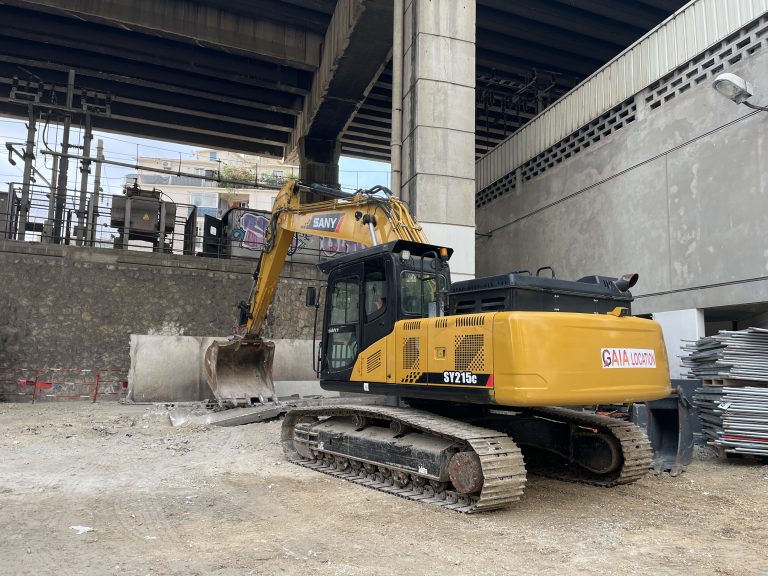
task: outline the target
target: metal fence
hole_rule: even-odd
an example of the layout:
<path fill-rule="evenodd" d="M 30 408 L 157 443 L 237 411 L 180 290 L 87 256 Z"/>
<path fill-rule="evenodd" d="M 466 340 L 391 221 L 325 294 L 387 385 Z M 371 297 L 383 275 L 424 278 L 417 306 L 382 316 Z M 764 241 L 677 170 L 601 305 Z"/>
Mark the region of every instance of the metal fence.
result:
<path fill-rule="evenodd" d="M 26 210 L 22 204 L 21 183 L 11 182 L 6 191 L 0 191 L 0 239 L 21 240 L 34 243 L 86 246 L 105 248 L 118 248 L 179 254 L 194 254 L 194 248 L 197 241 L 197 231 L 194 221 L 198 212 L 195 206 L 168 201 L 163 202 L 173 208 L 168 210 L 170 221 L 163 234 L 157 229 L 154 233 L 147 224 L 144 237 L 134 237 L 132 233 L 125 234 L 125 226 L 113 224 L 113 198 L 122 198 L 109 195 L 99 195 L 87 194 L 84 210 L 80 209 L 81 191 L 68 188 L 65 196 L 57 199 L 62 202 L 64 207 L 59 218 L 54 217 L 52 193 L 48 187 L 31 185 Z M 138 216 L 159 223 L 161 203 L 157 203 L 157 214 L 152 210 Z"/>
<path fill-rule="evenodd" d="M 31 185 L 26 211 L 22 209 L 21 183 L 10 183 L 6 191 L 0 191 L 0 238 L 34 243 L 117 249 L 214 258 L 255 260 L 260 257 L 271 215 L 268 211 L 245 208 L 234 208 L 223 212 L 218 209 L 174 202 L 157 189 L 154 196 L 97 195 L 86 193 L 85 202 L 81 203 L 82 191 L 68 189 L 65 198 L 51 198 L 57 193 L 44 186 Z M 349 241 L 296 234 L 288 254 L 288 263 L 316 264 L 327 259 L 361 250 L 366 246 Z M 57 201 L 64 205 L 57 219 L 54 205 Z"/>

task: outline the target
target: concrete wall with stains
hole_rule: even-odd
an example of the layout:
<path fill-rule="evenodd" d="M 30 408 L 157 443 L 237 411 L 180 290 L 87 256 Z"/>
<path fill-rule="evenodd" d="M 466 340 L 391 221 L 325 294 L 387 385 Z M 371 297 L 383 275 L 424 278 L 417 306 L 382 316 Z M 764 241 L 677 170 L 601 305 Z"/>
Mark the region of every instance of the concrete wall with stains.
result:
<path fill-rule="evenodd" d="M 247 299 L 251 286 L 254 262 L 164 255 L 129 251 L 40 245 L 0 240 L 0 365 L 37 368 L 50 367 L 95 370 L 113 369 L 127 374 L 130 364 L 130 333 L 227 337 L 231 332 L 235 320 L 234 306 L 242 299 Z M 312 338 L 314 310 L 303 306 L 306 286 L 319 284 L 319 272 L 310 265 L 288 264 L 268 317 L 265 333 L 266 337 L 306 340 Z"/>
<path fill-rule="evenodd" d="M 689 86 L 683 91 L 673 82 L 670 93 L 661 97 L 662 88 L 636 95 L 636 120 L 603 140 L 565 159 L 477 210 L 477 239 L 477 276 L 481 276 L 552 265 L 561 278 L 574 279 L 590 274 L 617 275 L 635 271 L 640 273 L 633 312 L 641 313 L 723 306 L 768 300 L 768 113 L 753 111 L 723 98 L 711 88 L 712 69 L 707 80 L 698 84 L 692 78 L 699 71 L 694 66 L 691 73 L 679 76 Z M 761 49 L 731 65 L 726 62 L 723 70 L 741 75 L 755 84 L 754 104 L 768 105 L 768 49 Z M 706 68 L 706 59 L 694 65 Z"/>

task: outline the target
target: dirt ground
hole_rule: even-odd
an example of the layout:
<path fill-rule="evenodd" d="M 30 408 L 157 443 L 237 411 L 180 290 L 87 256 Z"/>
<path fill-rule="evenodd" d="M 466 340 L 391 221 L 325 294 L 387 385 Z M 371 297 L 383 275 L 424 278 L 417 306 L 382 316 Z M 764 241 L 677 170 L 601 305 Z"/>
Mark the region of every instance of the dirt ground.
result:
<path fill-rule="evenodd" d="M 763 545 L 768 539 L 768 466 L 753 461 L 719 462 L 705 451 L 681 477 L 650 476 L 635 484 L 607 490 L 529 476 L 525 499 L 507 510 L 468 516 L 397 498 L 286 463 L 278 443 L 279 421 L 233 428 L 171 427 L 167 414 L 154 406 L 69 404 L 0 404 L 0 573 L 10 575 L 102 575 L 106 574 L 171 575 L 332 574 L 336 575 L 485 574 L 652 574 L 656 576 L 685 574 L 768 575 L 768 556 Z"/>

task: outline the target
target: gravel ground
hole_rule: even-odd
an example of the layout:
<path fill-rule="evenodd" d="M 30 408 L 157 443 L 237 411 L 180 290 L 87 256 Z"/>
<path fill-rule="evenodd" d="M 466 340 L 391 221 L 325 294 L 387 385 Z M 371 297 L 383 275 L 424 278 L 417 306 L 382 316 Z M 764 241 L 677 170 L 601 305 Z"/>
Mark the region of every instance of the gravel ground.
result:
<path fill-rule="evenodd" d="M 0 530 L 0 574 L 57 575 L 153 574 L 184 575 L 336 574 L 340 575 L 465 574 L 489 575 L 507 573 L 545 575 L 677 574 L 768 575 L 768 557 L 763 546 L 768 538 L 768 466 L 749 460 L 721 462 L 703 449 L 687 472 L 676 478 L 652 475 L 630 486 L 604 489 L 530 477 L 523 501 L 504 511 L 468 516 L 400 499 L 286 463 L 279 448 L 279 421 L 224 429 L 195 426 L 171 427 L 166 413 L 153 406 L 60 403 L 44 405 L 0 404 Z"/>

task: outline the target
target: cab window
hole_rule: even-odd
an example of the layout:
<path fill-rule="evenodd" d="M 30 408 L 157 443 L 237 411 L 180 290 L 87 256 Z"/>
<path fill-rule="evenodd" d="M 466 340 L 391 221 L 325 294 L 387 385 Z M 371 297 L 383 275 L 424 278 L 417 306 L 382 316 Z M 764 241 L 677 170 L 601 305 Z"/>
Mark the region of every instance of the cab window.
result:
<path fill-rule="evenodd" d="M 330 320 L 330 325 L 334 325 L 357 324 L 359 316 L 359 278 L 354 276 L 341 279 L 335 283 L 331 292 L 332 302 Z"/>
<path fill-rule="evenodd" d="M 417 272 L 418 271 L 403 271 L 401 274 L 401 283 L 403 310 L 406 314 L 425 316 L 428 314 L 428 309 L 429 303 L 435 300 L 436 293 L 445 289 L 445 280 L 444 276 Z"/>
<path fill-rule="evenodd" d="M 387 286 L 384 268 L 384 263 L 380 260 L 365 262 L 365 280 L 364 287 L 365 309 L 367 320 L 383 314 L 387 306 Z"/>

